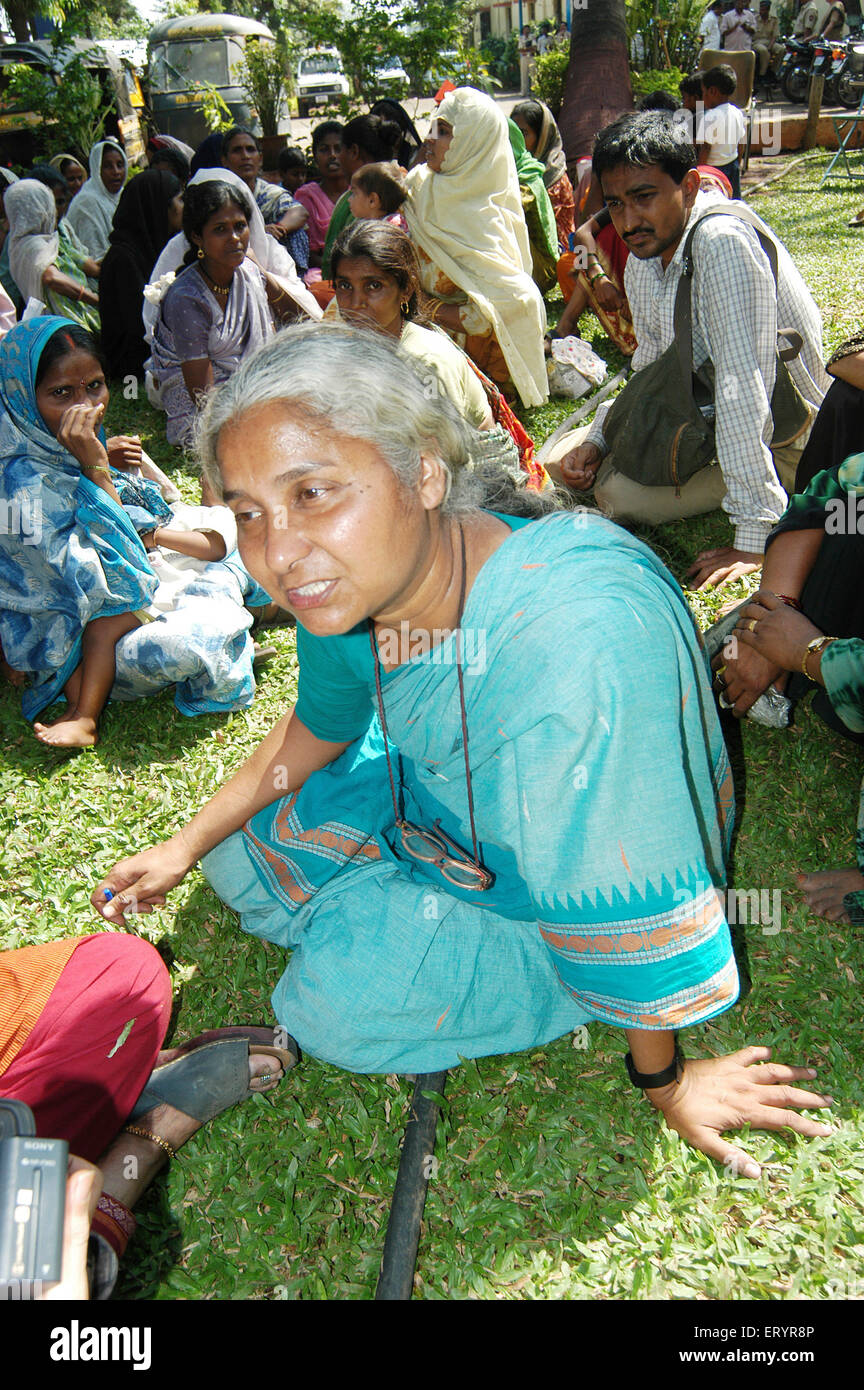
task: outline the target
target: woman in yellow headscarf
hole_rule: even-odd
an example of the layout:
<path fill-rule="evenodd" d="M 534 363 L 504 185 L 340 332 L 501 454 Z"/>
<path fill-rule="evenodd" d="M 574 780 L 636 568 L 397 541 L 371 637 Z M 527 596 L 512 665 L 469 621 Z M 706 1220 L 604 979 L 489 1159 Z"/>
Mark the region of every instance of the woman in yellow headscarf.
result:
<path fill-rule="evenodd" d="M 426 316 L 443 327 L 505 394 L 517 395 L 526 406 L 540 405 L 549 397 L 543 350 L 545 311 L 542 298 L 532 278 L 532 258 L 506 118 L 492 99 L 474 89 L 462 88 L 449 93 L 442 102 L 426 143 L 426 164 L 408 172 L 409 197 L 403 209 L 418 255 Z"/>

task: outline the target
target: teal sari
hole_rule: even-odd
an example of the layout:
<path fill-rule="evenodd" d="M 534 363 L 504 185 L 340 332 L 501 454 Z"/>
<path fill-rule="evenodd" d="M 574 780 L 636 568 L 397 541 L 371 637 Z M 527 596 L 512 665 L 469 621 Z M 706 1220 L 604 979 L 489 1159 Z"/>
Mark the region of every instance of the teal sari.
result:
<path fill-rule="evenodd" d="M 529 524 L 505 517 L 514 531 L 484 564 L 468 597 L 462 624 L 464 683 L 476 828 L 483 862 L 496 876 L 489 893 L 461 890 L 400 849 L 375 699 L 373 660 L 365 624 L 342 637 L 317 638 L 299 628 L 300 691 L 295 715 L 320 738 L 354 742 L 336 762 L 310 778 L 300 791 L 268 806 L 203 860 L 203 870 L 221 898 L 240 913 L 243 928 L 294 951 L 272 999 L 278 1019 L 309 1053 L 353 1071 L 425 1072 L 455 1065 L 459 1059 L 538 1046 L 594 1018 L 623 1028 L 672 1029 L 707 1020 L 733 1004 L 739 987 L 722 900 L 725 849 L 732 818 L 731 778 L 698 636 L 680 590 L 654 554 L 623 530 L 594 515 L 559 513 Z M 394 751 L 401 754 L 407 819 L 430 828 L 436 823 L 463 848 L 471 846 L 453 634 L 441 644 L 381 676 L 386 720 Z"/>

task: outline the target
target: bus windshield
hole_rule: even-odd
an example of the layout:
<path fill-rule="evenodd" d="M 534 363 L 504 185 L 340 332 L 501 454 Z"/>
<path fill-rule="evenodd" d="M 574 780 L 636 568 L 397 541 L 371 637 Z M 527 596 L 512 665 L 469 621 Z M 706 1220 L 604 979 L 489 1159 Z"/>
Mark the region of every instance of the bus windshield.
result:
<path fill-rule="evenodd" d="M 226 39 L 219 38 L 207 40 L 181 40 L 159 45 L 153 50 L 150 69 L 150 79 L 154 91 L 164 92 L 187 91 L 192 83 L 198 82 L 220 87 L 229 86 L 228 53 Z"/>

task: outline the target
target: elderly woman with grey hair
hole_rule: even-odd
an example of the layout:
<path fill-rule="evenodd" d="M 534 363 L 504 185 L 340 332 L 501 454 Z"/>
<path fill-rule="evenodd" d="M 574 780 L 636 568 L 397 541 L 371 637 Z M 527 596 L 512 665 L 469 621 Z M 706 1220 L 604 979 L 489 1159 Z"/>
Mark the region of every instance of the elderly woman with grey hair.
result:
<path fill-rule="evenodd" d="M 695 1147 L 755 1177 L 758 1165 L 721 1136 L 744 1123 L 820 1136 L 831 1131 L 796 1110 L 829 1102 L 791 1084 L 815 1073 L 769 1063 L 769 1050 L 750 1046 L 730 1057 L 682 1062 L 675 1030 L 713 1017 L 734 1003 L 739 985 L 723 908 L 724 853 L 731 824 L 731 782 L 703 655 L 681 591 L 647 547 L 600 516 L 566 513 L 496 472 L 493 495 L 470 465 L 472 429 L 383 336 L 355 328 L 290 328 L 265 345 L 209 398 L 200 423 L 204 468 L 237 519 L 241 556 L 252 574 L 298 618 L 299 696 L 243 768 L 168 841 L 119 862 L 92 894 L 94 907 L 110 921 L 158 906 L 199 860 L 217 895 L 241 914 L 243 928 L 293 950 L 272 1000 L 279 1023 L 312 1055 L 357 1072 L 426 1072 L 457 1065 L 461 1058 L 533 1048 L 594 1019 L 626 1031 L 630 1078 Z M 634 701 L 635 672 L 650 722 Z M 650 805 L 631 793 L 650 787 Z"/>

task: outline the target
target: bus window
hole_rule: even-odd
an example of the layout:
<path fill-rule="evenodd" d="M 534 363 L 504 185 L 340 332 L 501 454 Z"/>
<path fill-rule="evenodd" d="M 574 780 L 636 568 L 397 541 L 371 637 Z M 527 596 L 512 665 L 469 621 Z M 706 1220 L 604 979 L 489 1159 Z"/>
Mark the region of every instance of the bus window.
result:
<path fill-rule="evenodd" d="M 158 46 L 153 51 L 151 62 L 151 82 L 155 92 L 186 92 L 196 82 L 211 84 L 217 87 L 226 87 L 229 83 L 227 48 L 223 38 L 192 43 L 183 40 Z"/>

